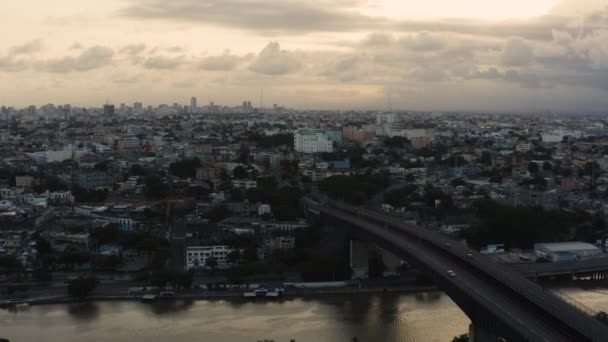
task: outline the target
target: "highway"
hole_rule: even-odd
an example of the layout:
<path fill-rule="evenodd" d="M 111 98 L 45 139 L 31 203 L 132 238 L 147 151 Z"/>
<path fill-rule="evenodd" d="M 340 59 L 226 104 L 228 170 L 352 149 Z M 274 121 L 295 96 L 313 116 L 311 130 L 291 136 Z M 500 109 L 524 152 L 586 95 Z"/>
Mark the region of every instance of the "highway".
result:
<path fill-rule="evenodd" d="M 307 206 L 323 214 L 336 218 L 365 230 L 404 254 L 415 257 L 419 262 L 449 283 L 475 298 L 477 302 L 499 317 L 502 322 L 521 334 L 529 341 L 603 341 L 608 334 L 608 328 L 583 312 L 535 284 L 509 268 L 490 262 L 475 252 L 444 237 L 439 234 L 382 214 L 322 198 L 323 204 L 313 200 L 307 200 Z M 448 269 L 454 271 L 457 275 L 451 278 L 447 273 Z"/>

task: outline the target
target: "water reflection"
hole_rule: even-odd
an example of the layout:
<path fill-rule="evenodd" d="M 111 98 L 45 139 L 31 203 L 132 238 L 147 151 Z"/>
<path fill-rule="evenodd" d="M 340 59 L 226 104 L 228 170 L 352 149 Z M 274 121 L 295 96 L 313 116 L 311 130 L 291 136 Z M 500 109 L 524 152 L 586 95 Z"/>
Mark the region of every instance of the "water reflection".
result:
<path fill-rule="evenodd" d="M 86 302 L 82 303 L 68 304 L 67 307 L 67 313 L 69 314 L 70 318 L 74 319 L 78 321 L 86 322 L 94 320 L 99 318 L 100 312 L 98 304 L 93 302 Z"/>
<path fill-rule="evenodd" d="M 151 312 L 157 315 L 164 315 L 176 313 L 189 310 L 194 305 L 195 301 L 193 300 L 165 300 L 147 304 Z"/>
<path fill-rule="evenodd" d="M 438 291 L 435 291 L 431 292 L 424 292 L 416 294 L 415 297 L 418 302 L 435 302 L 440 300 L 441 298 L 442 293 Z"/>
<path fill-rule="evenodd" d="M 0 324 L 3 336 L 15 341 L 25 342 L 38 341 L 45 336 L 52 336 L 53 341 L 75 342 L 84 340 L 122 342 L 144 341 L 151 342 L 172 340 L 185 341 L 205 341 L 248 342 L 269 339 L 279 342 L 283 341 L 348 342 L 357 337 L 360 342 L 374 341 L 399 342 L 443 342 L 467 331 L 469 320 L 448 297 L 435 294 L 419 296 L 412 294 L 383 293 L 372 295 L 359 294 L 323 296 L 273 301 L 257 300 L 161 301 L 152 304 L 136 302 L 106 302 L 69 305 L 33 306 L 30 311 L 18 313 L 0 311 Z"/>

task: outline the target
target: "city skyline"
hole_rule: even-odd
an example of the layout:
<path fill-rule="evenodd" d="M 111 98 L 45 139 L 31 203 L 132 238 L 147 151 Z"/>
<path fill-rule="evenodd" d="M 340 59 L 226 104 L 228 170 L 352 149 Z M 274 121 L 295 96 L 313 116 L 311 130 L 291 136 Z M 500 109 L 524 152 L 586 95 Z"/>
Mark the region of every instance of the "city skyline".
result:
<path fill-rule="evenodd" d="M 444 111 L 448 110 L 530 112 L 536 111 L 577 112 L 600 111 L 608 106 L 608 62 L 608 3 L 604 0 L 574 1 L 570 0 L 514 1 L 509 2 L 469 0 L 454 5 L 453 1 L 435 0 L 419 4 L 412 1 L 298 1 L 264 2 L 257 0 L 201 1 L 112 0 L 96 6 L 72 0 L 59 0 L 51 6 L 32 6 L 33 0 L 7 4 L 7 15 L 0 26 L 11 33 L 0 52 L 0 103 L 13 106 L 50 103 L 70 103 L 76 106 L 87 106 L 109 102 L 116 104 L 139 101 L 154 105 L 179 101 L 185 105 L 192 94 L 205 103 L 209 100 L 236 106 L 244 100 L 257 100 L 260 89 L 264 88 L 266 104 L 278 103 L 300 109 L 384 109 L 389 95 L 394 110 Z"/>

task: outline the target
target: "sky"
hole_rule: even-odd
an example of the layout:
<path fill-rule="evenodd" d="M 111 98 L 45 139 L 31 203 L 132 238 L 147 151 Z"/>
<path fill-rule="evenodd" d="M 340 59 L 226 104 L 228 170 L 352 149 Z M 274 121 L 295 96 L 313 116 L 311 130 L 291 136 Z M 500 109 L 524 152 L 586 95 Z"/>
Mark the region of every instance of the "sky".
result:
<path fill-rule="evenodd" d="M 389 97 L 392 108 L 407 110 L 433 110 L 538 112 L 547 110 L 569 112 L 608 111 L 608 0 L 213 0 L 5 0 L 0 8 L 0 30 L 3 34 L 0 49 L 0 105 L 20 106 L 50 103 L 88 106 L 106 103 L 187 104 L 193 95 L 201 103 L 213 102 L 228 105 L 237 105 L 248 99 L 258 106 L 263 88 L 265 105 L 277 104 L 300 109 L 386 109 Z"/>

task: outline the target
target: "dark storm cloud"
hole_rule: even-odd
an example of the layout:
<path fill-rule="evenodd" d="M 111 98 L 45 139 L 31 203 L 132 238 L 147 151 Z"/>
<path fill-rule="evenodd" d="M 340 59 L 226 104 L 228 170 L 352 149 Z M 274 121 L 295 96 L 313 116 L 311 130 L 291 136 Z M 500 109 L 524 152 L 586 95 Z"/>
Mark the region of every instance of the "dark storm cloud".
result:
<path fill-rule="evenodd" d="M 381 27 L 386 24 L 386 20 L 363 15 L 353 9 L 361 2 L 355 1 L 321 1 L 255 0 L 131 0 L 130 5 L 120 12 L 125 16 L 142 19 L 160 19 L 195 22 L 259 31 L 301 33 L 319 31 L 327 31 L 344 32 Z"/>

